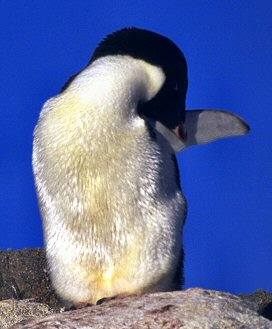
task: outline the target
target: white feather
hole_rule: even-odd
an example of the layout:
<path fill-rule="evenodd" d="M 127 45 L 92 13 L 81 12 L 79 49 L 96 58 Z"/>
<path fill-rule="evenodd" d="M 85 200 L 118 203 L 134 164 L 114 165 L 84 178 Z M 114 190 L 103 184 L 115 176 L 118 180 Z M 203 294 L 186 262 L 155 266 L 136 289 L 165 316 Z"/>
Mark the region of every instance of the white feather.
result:
<path fill-rule="evenodd" d="M 146 124 L 137 114 L 137 104 L 141 101 L 147 101 L 156 95 L 165 80 L 162 70 L 143 61 L 126 56 L 108 56 L 97 60 L 78 75 L 64 92 L 45 103 L 35 132 L 33 158 L 34 171 L 44 224 L 46 245 L 53 283 L 58 292 L 62 297 L 75 303 L 85 301 L 94 302 L 100 298 L 126 292 L 138 292 L 152 290 L 168 290 L 175 272 L 182 244 L 182 230 L 186 209 L 185 201 L 176 180 L 175 166 L 172 149 L 158 133 L 156 141 L 151 139 Z"/>

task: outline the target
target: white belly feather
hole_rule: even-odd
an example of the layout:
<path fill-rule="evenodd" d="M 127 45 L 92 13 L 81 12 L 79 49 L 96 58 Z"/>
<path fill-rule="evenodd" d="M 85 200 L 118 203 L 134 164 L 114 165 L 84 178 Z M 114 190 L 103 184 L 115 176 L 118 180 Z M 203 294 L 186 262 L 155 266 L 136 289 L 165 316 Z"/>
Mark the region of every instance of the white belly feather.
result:
<path fill-rule="evenodd" d="M 76 80 L 66 92 L 48 101 L 43 111 L 35 132 L 33 163 L 37 189 L 44 223 L 47 254 L 54 286 L 62 297 L 73 302 L 89 301 L 94 302 L 100 298 L 126 292 L 132 293 L 159 289 L 168 290 L 175 272 L 182 245 L 182 230 L 186 207 L 176 176 L 176 169 L 171 148 L 158 135 L 156 140 L 152 139 L 144 121 L 135 115 L 124 119 L 129 110 L 117 108 L 126 103 L 126 108 L 135 106 L 135 100 L 111 98 L 115 100 L 102 108 L 101 102 L 94 103 L 94 95 L 90 95 L 90 99 L 86 101 L 86 90 L 79 91 Z M 90 88 L 92 79 L 88 76 Z"/>

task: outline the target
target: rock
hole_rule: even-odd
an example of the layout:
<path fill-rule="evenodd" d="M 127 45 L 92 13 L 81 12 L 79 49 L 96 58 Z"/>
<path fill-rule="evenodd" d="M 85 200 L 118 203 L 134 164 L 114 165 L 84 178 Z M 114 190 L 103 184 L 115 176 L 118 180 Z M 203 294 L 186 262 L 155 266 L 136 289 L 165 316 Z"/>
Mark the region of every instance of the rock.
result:
<path fill-rule="evenodd" d="M 217 329 L 230 328 L 267 329 L 272 328 L 272 323 L 268 320 L 262 317 L 257 313 L 258 305 L 254 303 L 241 300 L 239 297 L 226 293 L 195 288 L 184 291 L 179 291 L 162 293 L 150 294 L 135 297 L 117 298 L 106 302 L 100 305 L 89 307 L 83 309 L 51 315 L 41 318 L 25 321 L 11 327 L 13 329 L 41 329 L 45 328 L 74 329 L 131 328 L 156 328 L 173 329 L 178 328 L 195 329 L 210 328 Z"/>
<path fill-rule="evenodd" d="M 57 312 L 61 308 L 61 304 L 51 287 L 46 261 L 45 252 L 43 248 L 36 248 L 34 249 L 12 250 L 10 249 L 6 251 L 0 250 L 0 300 L 9 299 L 31 299 L 34 301 L 44 303 L 48 305 Z"/>
<path fill-rule="evenodd" d="M 45 316 L 54 312 L 46 304 L 35 303 L 28 300 L 24 300 L 20 301 L 16 300 L 6 300 L 4 301 L 0 301 L 0 328 L 3 329 L 10 328 L 14 324 L 18 323 L 24 319 L 36 318 L 40 316 Z"/>
<path fill-rule="evenodd" d="M 207 328 L 272 328 L 272 324 L 268 319 L 271 319 L 272 293 L 261 290 L 253 294 L 236 296 L 223 292 L 194 289 L 165 293 L 149 294 L 137 297 L 117 298 L 96 306 L 68 312 L 58 313 L 61 309 L 61 303 L 55 294 L 50 284 L 44 249 L 39 248 L 33 249 L 0 251 L 0 300 L 11 299 L 0 302 L 0 328 L 7 328 L 13 324 L 13 328 L 61 328 L 65 329 L 74 328 L 82 329 L 95 328 Z M 53 312 L 56 314 L 47 315 Z M 260 314 L 268 318 L 263 318 Z"/>
<path fill-rule="evenodd" d="M 252 302 L 256 303 L 258 306 L 258 311 L 262 316 L 267 318 L 268 319 L 272 320 L 272 295 L 271 291 L 270 293 L 264 290 L 258 290 L 254 293 L 249 295 L 244 294 L 240 294 L 238 295 L 241 299 Z"/>

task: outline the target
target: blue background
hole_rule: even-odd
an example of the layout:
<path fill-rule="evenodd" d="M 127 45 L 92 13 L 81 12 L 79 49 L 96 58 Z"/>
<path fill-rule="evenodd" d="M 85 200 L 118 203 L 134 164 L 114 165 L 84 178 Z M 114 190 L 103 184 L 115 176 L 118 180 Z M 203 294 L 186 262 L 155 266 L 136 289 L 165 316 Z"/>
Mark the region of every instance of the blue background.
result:
<path fill-rule="evenodd" d="M 182 184 L 189 203 L 189 213 L 185 229 L 186 269 L 186 287 L 198 286 L 235 292 L 251 292 L 259 288 L 272 289 L 272 190 L 271 142 L 272 106 L 272 2 L 249 0 L 207 1 L 203 0 L 173 1 L 64 1 L 0 1 L 0 39 L 1 113 L 0 146 L 1 150 L 0 171 L 0 247 L 4 249 L 43 246 L 42 227 L 34 189 L 31 165 L 32 133 L 42 105 L 48 98 L 57 94 L 67 78 L 85 66 L 97 44 L 108 33 L 126 26 L 136 26 L 156 31 L 174 40 L 184 52 L 188 60 L 190 84 L 186 108 L 219 108 L 234 111 L 246 119 L 252 127 L 250 136 L 221 141 L 205 146 L 191 148 L 177 156 L 182 174 Z"/>

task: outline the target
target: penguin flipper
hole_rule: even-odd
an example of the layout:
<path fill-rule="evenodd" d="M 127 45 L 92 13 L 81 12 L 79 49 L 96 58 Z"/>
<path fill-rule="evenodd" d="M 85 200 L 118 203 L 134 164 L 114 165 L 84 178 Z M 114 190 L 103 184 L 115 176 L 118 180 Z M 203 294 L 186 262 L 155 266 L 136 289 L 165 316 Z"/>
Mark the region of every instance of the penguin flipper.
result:
<path fill-rule="evenodd" d="M 246 121 L 234 113 L 221 110 L 190 110 L 186 112 L 185 123 L 181 123 L 176 129 L 172 130 L 168 128 L 159 121 L 149 119 L 147 120 L 154 130 L 164 137 L 164 138 L 171 146 L 174 152 L 177 153 L 191 146 L 205 144 L 224 138 L 246 135 L 250 130 L 250 128 Z M 180 134 L 181 130 L 183 134 Z"/>
<path fill-rule="evenodd" d="M 192 110 L 190 111 L 186 111 L 185 125 L 187 129 L 187 137 L 185 143 L 185 148 L 195 145 L 207 144 L 214 141 L 219 139 L 244 135 L 248 133 L 250 129 L 249 125 L 242 118 L 237 115 L 233 113 L 220 110 Z"/>

